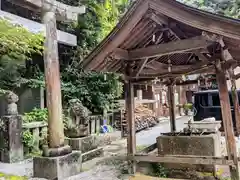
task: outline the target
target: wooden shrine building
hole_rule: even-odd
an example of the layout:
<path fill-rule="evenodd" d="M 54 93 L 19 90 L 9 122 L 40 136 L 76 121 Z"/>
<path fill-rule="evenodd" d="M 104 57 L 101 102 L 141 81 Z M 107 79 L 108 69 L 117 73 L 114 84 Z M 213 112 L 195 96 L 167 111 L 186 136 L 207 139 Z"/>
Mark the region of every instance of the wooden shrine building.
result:
<path fill-rule="evenodd" d="M 123 74 L 127 91 L 126 96 L 129 134 L 128 135 L 128 158 L 134 161 L 161 162 L 178 162 L 192 164 L 206 164 L 229 165 L 231 170 L 232 179 L 240 179 L 239 174 L 239 168 L 231 114 L 230 104 L 227 86 L 227 78 L 231 78 L 233 86 L 235 81 L 233 71 L 238 65 L 240 61 L 240 21 L 233 19 L 210 13 L 187 6 L 174 0 L 137 0 L 134 3 L 113 30 L 86 59 L 83 63 L 86 70 L 115 72 Z M 219 90 L 225 134 L 227 142 L 228 157 L 159 156 L 142 155 L 136 154 L 136 141 L 134 121 L 134 112 L 133 83 L 152 80 L 158 78 L 168 85 L 170 110 L 171 130 L 176 131 L 174 107 L 173 85 L 178 82 L 182 75 L 197 74 L 199 73 L 216 73 L 216 77 Z M 236 95 L 234 99 L 235 109 L 235 114 L 239 114 L 238 100 Z M 134 163 L 133 164 L 133 172 L 135 172 Z M 240 121 L 239 115 L 236 121 Z"/>

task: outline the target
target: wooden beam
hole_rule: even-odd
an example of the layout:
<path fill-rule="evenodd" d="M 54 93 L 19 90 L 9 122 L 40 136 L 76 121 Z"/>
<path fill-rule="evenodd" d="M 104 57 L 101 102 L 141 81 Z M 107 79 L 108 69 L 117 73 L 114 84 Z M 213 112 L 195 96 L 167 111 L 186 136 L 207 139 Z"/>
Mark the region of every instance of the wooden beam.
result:
<path fill-rule="evenodd" d="M 202 61 L 207 62 L 210 60 L 205 56 L 198 50 L 197 50 L 193 52 L 195 53 L 194 54 L 198 56 L 198 58 Z"/>
<path fill-rule="evenodd" d="M 10 21 L 10 23 L 20 25 L 27 29 L 28 30 L 33 33 L 43 33 L 44 36 L 46 36 L 46 30 L 45 25 L 31 20 L 27 19 L 21 17 L 4 11 L 0 11 L 0 17 L 6 19 Z M 57 38 L 58 42 L 67 45 L 72 46 L 76 46 L 77 44 L 77 37 L 74 35 L 58 30 L 57 31 Z"/>
<path fill-rule="evenodd" d="M 140 76 L 139 75 L 142 71 L 144 67 L 147 63 L 148 62 L 148 58 L 141 60 L 135 72 L 136 72 L 134 76 L 136 77 Z"/>
<path fill-rule="evenodd" d="M 169 155 L 160 155 L 156 156 L 152 155 L 143 155 L 137 154 L 133 157 L 128 157 L 129 161 L 133 159 L 138 162 L 153 162 L 170 163 L 174 163 L 179 164 L 177 163 L 184 164 L 188 164 L 205 165 L 232 165 L 234 164 L 232 160 L 228 160 L 227 157 L 220 157 L 202 156 L 193 156 Z"/>
<path fill-rule="evenodd" d="M 42 12 L 42 8 L 45 6 L 49 7 L 52 6 L 52 10 L 55 10 L 56 12 L 56 16 L 57 20 L 61 21 L 70 20 L 75 21 L 78 19 L 78 15 L 80 14 L 84 14 L 86 10 L 85 6 L 73 7 L 73 6 L 62 3 L 56 0 L 20 0 L 22 1 L 16 0 L 7 0 L 12 3 L 26 8 L 31 10 L 35 12 L 38 11 L 38 12 Z"/>
<path fill-rule="evenodd" d="M 232 77 L 236 80 L 240 78 L 240 73 L 239 73 L 235 75 Z"/>
<path fill-rule="evenodd" d="M 197 63 L 194 65 L 195 64 L 189 65 L 175 65 L 171 66 L 171 73 L 185 72 L 186 72 L 192 69 L 200 68 L 206 64 L 207 63 Z M 156 68 L 156 69 L 144 69 L 142 70 L 142 74 L 147 74 L 149 76 L 157 74 L 157 72 L 161 72 L 161 74 L 165 73 L 167 74 L 171 74 L 168 71 L 168 67 L 170 67 L 166 64 L 163 64 L 161 68 L 159 67 L 157 65 L 156 63 Z M 158 67 L 158 70 L 157 68 Z"/>
<path fill-rule="evenodd" d="M 111 56 L 115 59 L 124 60 L 128 60 L 129 58 L 128 51 L 120 48 L 116 48 L 112 54 Z"/>
<path fill-rule="evenodd" d="M 187 52 L 187 51 L 191 51 L 204 48 L 205 48 L 213 43 L 212 42 L 207 40 L 203 37 L 202 36 L 198 36 L 190 39 L 182 40 L 175 41 L 163 44 L 156 45 L 145 47 L 147 48 L 141 48 L 129 51 L 129 59 L 138 59 L 149 58 L 171 54 Z"/>
<path fill-rule="evenodd" d="M 170 73 L 166 72 L 166 68 L 164 73 L 164 70 L 160 70 L 162 71 L 161 73 L 151 74 L 148 72 L 145 74 L 142 73 L 139 77 L 140 78 L 156 78 L 156 77 L 160 78 L 173 77 L 177 77 L 183 75 L 183 74 L 188 75 L 192 74 L 209 73 L 215 73 L 215 69 L 213 64 L 205 64 L 205 62 L 200 62 L 189 66 L 189 68 L 187 69 L 180 69 L 179 67 L 179 71 L 173 71 Z M 234 68 L 237 67 L 236 61 L 234 60 L 230 60 L 228 61 L 222 61 L 221 64 L 221 68 L 224 70 L 228 69 L 230 65 L 231 66 Z"/>
<path fill-rule="evenodd" d="M 183 70 L 169 72 L 165 70 L 165 72 L 158 73 L 154 74 L 143 74 L 139 77 L 149 77 L 147 78 L 154 77 L 152 78 L 156 77 L 163 78 L 167 77 L 171 77 L 180 76 L 184 74 L 191 74 L 189 73 L 194 74 L 196 70 L 197 71 L 201 69 L 208 69 L 210 65 L 204 64 L 204 63 L 201 65 L 194 65 L 196 66 L 192 65 L 190 68 L 186 69 L 181 69 Z"/>
<path fill-rule="evenodd" d="M 164 25 L 168 25 L 168 18 L 166 17 L 162 17 L 164 16 L 160 17 L 160 15 L 156 15 L 155 13 L 151 13 L 151 15 L 150 13 L 148 17 L 152 20 L 159 25 L 162 25 L 160 26 Z"/>
<path fill-rule="evenodd" d="M 234 134 L 232 118 L 231 113 L 231 107 L 230 103 L 229 96 L 225 71 L 221 69 L 221 67 L 220 60 L 216 60 L 216 74 L 217 82 L 219 90 L 220 103 L 221 105 L 222 118 L 225 134 L 226 132 L 225 137 L 227 142 L 227 146 L 228 158 L 232 160 L 233 160 L 235 167 L 231 166 L 230 165 L 231 178 L 234 180 L 239 180 L 240 176 L 239 175 L 239 170 L 237 154 L 236 147 L 236 143 Z"/>

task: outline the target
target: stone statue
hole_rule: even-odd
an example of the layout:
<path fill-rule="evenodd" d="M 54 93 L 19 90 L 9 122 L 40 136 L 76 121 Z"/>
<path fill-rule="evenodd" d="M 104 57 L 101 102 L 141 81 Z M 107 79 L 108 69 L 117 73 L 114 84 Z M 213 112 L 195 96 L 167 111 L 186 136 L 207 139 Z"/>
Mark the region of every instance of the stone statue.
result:
<path fill-rule="evenodd" d="M 6 95 L 5 97 L 8 104 L 7 107 L 7 115 L 18 115 L 18 110 L 16 102 L 18 102 L 19 99 L 17 95 L 14 93 L 10 91 L 6 94 Z"/>
<path fill-rule="evenodd" d="M 70 107 L 70 115 L 72 119 L 72 124 L 70 128 L 69 126 L 68 132 L 67 134 L 72 137 L 80 137 L 87 136 L 88 134 L 88 128 L 89 116 L 91 112 L 84 106 L 83 106 L 82 102 L 78 99 L 73 99 L 69 101 Z"/>
<path fill-rule="evenodd" d="M 73 119 L 75 124 L 78 125 L 82 124 L 83 125 L 87 125 L 89 120 L 90 111 L 84 106 L 83 106 L 82 102 L 78 99 L 73 99 L 69 101 L 70 106 L 71 110 L 70 108 L 70 114 Z"/>

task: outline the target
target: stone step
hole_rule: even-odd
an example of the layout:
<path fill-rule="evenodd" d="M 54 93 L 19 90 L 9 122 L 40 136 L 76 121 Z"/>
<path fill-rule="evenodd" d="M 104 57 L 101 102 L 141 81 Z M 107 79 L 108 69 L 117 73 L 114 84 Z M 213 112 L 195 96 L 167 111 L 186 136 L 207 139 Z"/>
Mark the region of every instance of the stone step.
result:
<path fill-rule="evenodd" d="M 188 180 L 186 179 L 179 179 L 169 178 L 165 178 L 153 177 L 140 174 L 136 174 L 135 176 L 129 178 L 129 180 Z"/>
<path fill-rule="evenodd" d="M 95 149 L 94 149 L 90 151 L 86 152 L 82 154 L 82 163 L 83 163 L 90 160 L 94 159 L 94 158 L 103 156 L 103 152 L 104 154 L 103 149 L 104 148 L 100 147 Z"/>

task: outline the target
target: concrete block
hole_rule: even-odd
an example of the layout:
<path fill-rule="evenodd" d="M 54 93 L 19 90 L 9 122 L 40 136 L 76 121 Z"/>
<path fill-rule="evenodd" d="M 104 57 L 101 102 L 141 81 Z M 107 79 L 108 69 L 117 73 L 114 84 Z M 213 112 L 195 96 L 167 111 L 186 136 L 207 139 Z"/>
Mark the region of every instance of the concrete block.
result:
<path fill-rule="evenodd" d="M 162 155 L 186 155 L 207 156 L 221 156 L 221 150 L 220 133 L 215 133 L 217 134 L 200 135 L 184 136 L 178 135 L 180 136 L 166 136 L 168 135 L 160 136 L 157 139 L 158 154 Z M 168 168 L 179 169 L 195 169 L 199 171 L 210 172 L 211 172 L 215 171 L 216 167 L 211 165 L 196 165 L 178 164 L 174 164 L 164 163 L 164 166 Z"/>
<path fill-rule="evenodd" d="M 81 152 L 77 151 L 76 151 L 69 154 L 63 156 L 57 157 L 34 157 L 33 160 L 33 176 L 37 178 L 43 178 L 53 180 L 57 179 L 58 180 L 63 180 L 66 178 L 79 174 L 81 171 L 82 166 L 81 168 L 82 161 L 81 157 Z"/>

